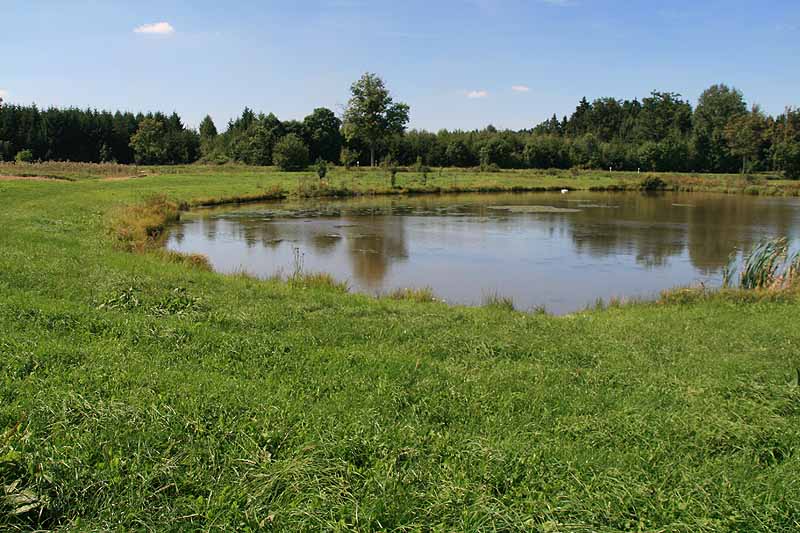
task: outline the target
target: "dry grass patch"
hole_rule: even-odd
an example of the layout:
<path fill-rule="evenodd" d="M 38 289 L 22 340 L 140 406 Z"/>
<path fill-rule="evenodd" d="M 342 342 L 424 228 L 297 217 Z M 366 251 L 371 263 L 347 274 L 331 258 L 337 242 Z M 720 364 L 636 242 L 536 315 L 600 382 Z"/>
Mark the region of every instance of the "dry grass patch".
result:
<path fill-rule="evenodd" d="M 158 195 L 150 198 L 142 204 L 128 206 L 115 210 L 111 215 L 111 233 L 122 248 L 129 251 L 142 252 L 161 244 L 161 238 L 167 225 L 180 219 L 180 206 L 176 203 L 169 200 L 164 195 Z"/>

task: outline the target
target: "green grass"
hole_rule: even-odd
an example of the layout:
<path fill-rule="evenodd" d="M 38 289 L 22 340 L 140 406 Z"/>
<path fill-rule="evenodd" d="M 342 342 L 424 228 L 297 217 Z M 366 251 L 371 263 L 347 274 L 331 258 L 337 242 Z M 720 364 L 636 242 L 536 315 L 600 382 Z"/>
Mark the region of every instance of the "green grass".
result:
<path fill-rule="evenodd" d="M 497 293 L 491 293 L 484 297 L 483 305 L 488 308 L 500 311 L 515 311 L 515 306 L 512 297 L 502 296 Z"/>
<path fill-rule="evenodd" d="M 435 293 L 433 291 L 430 287 L 422 287 L 420 288 L 402 288 L 396 289 L 388 293 L 387 297 L 396 300 L 408 300 L 423 303 L 432 302 L 436 301 Z"/>
<path fill-rule="evenodd" d="M 122 217 L 159 194 L 179 208 L 202 199 L 243 198 L 296 191 L 299 177 L 260 169 L 226 170 L 191 168 L 129 181 L 0 181 L 0 470 L 0 530 L 57 529 L 61 531 L 153 530 L 402 531 L 551 531 L 788 532 L 800 529 L 800 391 L 796 378 L 800 360 L 800 306 L 795 295 L 675 292 L 660 301 L 558 317 L 487 307 L 453 307 L 423 298 L 379 298 L 347 293 L 321 280 L 293 283 L 214 274 L 197 261 L 181 261 L 149 250 L 152 246 L 123 246 L 118 234 Z M 428 184 L 551 186 L 615 182 L 617 178 L 453 173 L 437 178 L 433 172 Z M 379 189 L 381 177 L 363 172 L 347 188 Z M 159 220 L 149 220 L 139 237 L 157 241 Z M 350 178 L 336 174 L 330 187 Z"/>
<path fill-rule="evenodd" d="M 130 177 L 181 177 L 183 182 L 189 179 L 217 179 L 251 185 L 241 197 L 229 194 L 223 197 L 213 197 L 201 194 L 193 199 L 195 204 L 213 205 L 219 202 L 232 200 L 249 201 L 272 197 L 277 191 L 290 191 L 298 197 L 332 196 L 347 196 L 363 194 L 397 194 L 427 192 L 480 192 L 569 190 L 639 190 L 660 179 L 665 190 L 714 192 L 759 195 L 800 196 L 800 181 L 784 180 L 778 174 L 763 173 L 744 177 L 738 174 L 718 174 L 635 172 L 623 171 L 536 169 L 481 172 L 477 169 L 439 168 L 430 171 L 427 178 L 412 169 L 402 168 L 397 175 L 397 187 L 392 187 L 388 173 L 382 169 L 365 167 L 348 169 L 332 166 L 326 179 L 321 181 L 313 169 L 301 173 L 281 172 L 273 167 L 254 167 L 235 164 L 220 165 L 136 166 L 121 165 L 47 162 L 28 164 L 0 163 L 0 176 L 39 176 L 72 180 L 124 179 Z"/>

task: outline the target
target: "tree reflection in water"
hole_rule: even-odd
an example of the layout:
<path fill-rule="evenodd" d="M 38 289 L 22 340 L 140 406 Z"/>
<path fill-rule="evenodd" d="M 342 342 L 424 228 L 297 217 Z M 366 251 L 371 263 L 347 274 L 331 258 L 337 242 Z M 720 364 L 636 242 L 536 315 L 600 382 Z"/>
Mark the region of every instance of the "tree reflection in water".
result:
<path fill-rule="evenodd" d="M 246 270 L 267 277 L 290 266 L 292 249 L 301 248 L 307 270 L 325 271 L 351 283 L 356 290 L 378 292 L 400 287 L 431 287 L 448 293 L 449 300 L 475 303 L 488 286 L 506 288 L 517 301 L 541 303 L 544 294 L 552 294 L 557 308 L 576 308 L 596 296 L 638 295 L 696 281 L 714 282 L 734 249 L 747 250 L 764 237 L 782 235 L 796 241 L 800 218 L 800 201 L 792 199 L 703 194 L 573 193 L 566 195 L 540 193 L 437 196 L 402 198 L 368 198 L 299 204 L 269 204 L 203 212 L 175 227 L 167 244 L 173 250 L 207 254 L 215 268 L 222 271 Z M 566 212 L 544 213 L 533 205 L 568 208 Z"/>

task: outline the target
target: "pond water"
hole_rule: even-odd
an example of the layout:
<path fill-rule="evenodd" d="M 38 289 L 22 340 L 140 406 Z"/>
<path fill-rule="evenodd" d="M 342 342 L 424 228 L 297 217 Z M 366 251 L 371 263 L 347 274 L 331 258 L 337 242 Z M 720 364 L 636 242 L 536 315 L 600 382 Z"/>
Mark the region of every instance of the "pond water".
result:
<path fill-rule="evenodd" d="M 169 233 L 167 247 L 175 251 L 206 254 L 215 270 L 228 273 L 243 271 L 263 277 L 292 274 L 299 259 L 306 272 L 328 272 L 357 291 L 379 295 L 398 288 L 431 287 L 437 297 L 453 303 L 477 305 L 493 294 L 512 298 L 518 310 L 542 307 L 552 313 L 569 313 L 600 300 L 656 297 L 662 289 L 683 285 L 718 285 L 732 250 L 747 250 L 764 237 L 785 236 L 797 242 L 800 237 L 800 201 L 796 199 L 689 193 L 657 194 L 572 192 L 568 194 L 548 193 L 445 195 L 406 197 L 383 197 L 256 204 L 190 212 Z"/>

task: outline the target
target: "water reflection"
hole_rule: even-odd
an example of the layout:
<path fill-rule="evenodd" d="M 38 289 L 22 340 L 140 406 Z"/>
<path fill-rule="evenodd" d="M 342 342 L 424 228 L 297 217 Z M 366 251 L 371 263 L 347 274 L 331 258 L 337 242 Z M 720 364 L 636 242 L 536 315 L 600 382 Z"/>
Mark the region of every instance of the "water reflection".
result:
<path fill-rule="evenodd" d="M 732 250 L 747 249 L 765 236 L 784 235 L 796 240 L 800 213 L 800 201 L 791 199 L 702 194 L 665 194 L 657 195 L 598 193 L 544 194 L 540 193 L 361 199 L 297 204 L 265 204 L 200 212 L 174 228 L 167 243 L 170 249 L 207 254 L 216 269 L 227 272 L 244 270 L 266 277 L 291 268 L 294 248 L 300 249 L 306 270 L 330 272 L 358 290 L 374 293 L 401 287 L 431 286 L 435 293 L 449 301 L 478 304 L 489 291 L 512 296 L 520 307 L 543 305 L 556 313 L 578 309 L 597 298 L 648 296 L 668 287 L 698 282 L 715 283 Z"/>
<path fill-rule="evenodd" d="M 380 289 L 392 264 L 406 261 L 409 255 L 406 243 L 405 220 L 403 216 L 372 216 L 368 228 L 359 225 L 357 216 L 344 218 L 353 225 L 343 229 L 349 237 L 346 242 L 352 267 L 353 276 L 362 284 L 373 289 Z"/>

